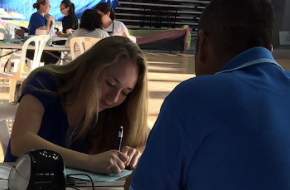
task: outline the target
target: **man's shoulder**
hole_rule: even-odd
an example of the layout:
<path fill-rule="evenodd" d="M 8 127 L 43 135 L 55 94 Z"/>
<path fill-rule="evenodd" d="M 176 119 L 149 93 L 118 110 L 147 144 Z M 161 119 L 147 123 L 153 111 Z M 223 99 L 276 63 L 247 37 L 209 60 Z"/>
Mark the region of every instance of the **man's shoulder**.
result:
<path fill-rule="evenodd" d="M 285 74 L 290 77 L 290 71 L 284 71 Z"/>
<path fill-rule="evenodd" d="M 194 77 L 180 83 L 176 88 L 177 92 L 179 89 L 183 91 L 187 89 L 189 90 L 198 89 L 204 89 L 202 90 L 209 89 L 217 89 L 215 88 L 219 86 L 223 86 L 227 83 L 231 83 L 234 82 L 235 79 L 229 75 L 225 76 L 226 75 L 206 75 L 202 76 Z M 195 92 L 197 91 L 195 90 L 194 90 Z"/>
<path fill-rule="evenodd" d="M 208 75 L 202 76 L 192 78 L 185 81 L 176 86 L 174 90 L 167 96 L 166 100 L 170 102 L 172 105 L 176 105 L 179 107 L 183 105 L 186 106 L 194 106 L 197 102 L 201 103 L 201 102 L 205 103 L 219 101 L 220 101 L 227 96 L 224 95 L 229 94 L 239 86 L 239 81 L 235 77 L 227 75 Z"/>

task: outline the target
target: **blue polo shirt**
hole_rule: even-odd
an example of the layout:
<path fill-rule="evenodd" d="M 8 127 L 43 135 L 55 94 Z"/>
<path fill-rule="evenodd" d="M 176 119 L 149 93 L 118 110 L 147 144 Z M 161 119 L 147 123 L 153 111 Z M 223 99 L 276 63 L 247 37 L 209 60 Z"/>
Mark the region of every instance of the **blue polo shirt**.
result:
<path fill-rule="evenodd" d="M 276 189 L 283 190 L 290 189 L 290 73 L 282 69 L 276 64 L 270 52 L 266 48 L 257 47 L 244 52 L 234 58 L 222 68 L 222 73 L 212 75 L 196 77 L 180 83 L 164 101 L 158 118 L 149 136 L 145 150 L 132 177 L 131 190 L 175 190 L 179 189 L 194 190 L 271 190 Z M 256 63 L 245 67 L 244 63 Z"/>
<path fill-rule="evenodd" d="M 61 98 L 60 96 L 45 92 L 44 90 L 48 90 L 54 92 L 57 90 L 53 78 L 50 74 L 46 73 L 39 72 L 28 82 L 28 86 L 24 90 L 18 101 L 21 102 L 23 95 L 28 94 L 32 95 L 39 100 L 42 104 L 44 108 L 44 112 L 39 130 L 37 135 L 46 140 L 57 145 L 62 147 L 71 149 L 80 152 L 84 153 L 88 153 L 86 146 L 86 139 L 78 139 L 74 141 L 70 144 L 68 144 L 68 139 L 67 137 L 69 128 L 69 124 L 67 119 L 67 115 L 62 104 Z M 11 154 L 11 146 L 9 141 L 9 143 L 4 161 L 7 162 L 15 162 L 17 158 Z"/>
<path fill-rule="evenodd" d="M 37 12 L 36 12 L 32 14 L 30 18 L 29 25 L 29 33 L 27 34 L 31 35 L 35 35 L 35 32 L 37 28 L 41 27 L 46 26 L 47 21 L 46 18 Z"/>

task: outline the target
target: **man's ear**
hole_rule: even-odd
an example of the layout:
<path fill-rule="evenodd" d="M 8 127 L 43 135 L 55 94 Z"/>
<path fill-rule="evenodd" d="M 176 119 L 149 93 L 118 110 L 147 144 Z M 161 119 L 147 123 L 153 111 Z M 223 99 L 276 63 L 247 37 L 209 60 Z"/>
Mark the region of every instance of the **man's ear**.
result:
<path fill-rule="evenodd" d="M 198 59 L 200 63 L 204 63 L 204 62 L 206 58 L 206 49 L 205 51 L 206 47 L 205 48 L 206 44 L 205 34 L 203 30 L 199 30 L 198 33 L 198 39 L 197 48 L 196 46 L 197 53 L 195 54 L 196 58 L 197 59 Z"/>
<path fill-rule="evenodd" d="M 271 43 L 268 48 L 271 53 L 273 53 L 273 45 Z"/>

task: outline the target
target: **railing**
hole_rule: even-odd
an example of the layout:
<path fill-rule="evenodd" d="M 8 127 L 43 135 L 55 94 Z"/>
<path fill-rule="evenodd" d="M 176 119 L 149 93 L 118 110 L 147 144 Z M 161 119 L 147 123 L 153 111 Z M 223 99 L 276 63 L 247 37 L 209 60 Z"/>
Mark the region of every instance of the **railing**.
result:
<path fill-rule="evenodd" d="M 126 26 L 130 29 L 140 28 L 147 29 L 158 29 L 179 28 L 185 25 L 189 25 L 192 30 L 192 34 L 193 38 L 197 35 L 197 28 L 200 16 L 203 10 L 210 1 L 211 0 L 204 0 L 200 1 L 196 0 L 153 0 L 119 0 L 120 5 L 115 10 L 117 19 L 125 23 Z"/>

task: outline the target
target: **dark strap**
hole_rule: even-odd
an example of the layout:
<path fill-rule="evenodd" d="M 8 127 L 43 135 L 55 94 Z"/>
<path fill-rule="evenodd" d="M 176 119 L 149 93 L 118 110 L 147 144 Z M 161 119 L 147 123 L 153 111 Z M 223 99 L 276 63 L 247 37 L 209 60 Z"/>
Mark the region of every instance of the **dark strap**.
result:
<path fill-rule="evenodd" d="M 63 61 L 65 61 L 65 59 L 63 59 L 60 57 L 54 54 L 49 51 L 43 51 L 46 53 L 55 58 L 59 59 Z"/>
<path fill-rule="evenodd" d="M 10 55 L 13 53 L 20 51 L 19 48 L 18 50 L 12 51 L 7 54 L 0 56 L 0 58 Z M 5 72 L 6 67 L 9 61 L 9 59 L 8 59 L 5 64 L 3 68 L 3 72 Z"/>
<path fill-rule="evenodd" d="M 0 58 L 10 55 L 13 53 L 20 51 L 18 50 L 14 50 L 16 51 L 12 51 L 4 55 L 0 56 Z"/>

